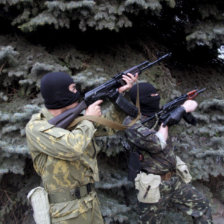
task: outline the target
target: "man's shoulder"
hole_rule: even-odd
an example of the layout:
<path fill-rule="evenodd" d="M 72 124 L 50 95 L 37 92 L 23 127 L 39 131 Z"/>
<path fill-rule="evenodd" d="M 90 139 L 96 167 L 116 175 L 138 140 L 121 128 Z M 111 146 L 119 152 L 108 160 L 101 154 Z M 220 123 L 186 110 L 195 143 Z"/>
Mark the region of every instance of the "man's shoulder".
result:
<path fill-rule="evenodd" d="M 133 131 L 137 134 L 141 135 L 142 136 L 147 136 L 151 134 L 154 134 L 155 132 L 155 130 L 153 129 L 151 129 L 146 126 L 142 124 L 141 119 L 138 120 L 131 126 L 127 129 L 128 133 L 129 131 L 133 132 Z M 127 116 L 124 120 L 124 125 L 129 125 L 132 121 L 133 118 L 129 117 L 131 116 Z"/>
<path fill-rule="evenodd" d="M 46 119 L 42 114 L 40 111 L 39 113 L 33 114 L 31 118 L 27 124 L 26 127 L 26 132 L 33 131 L 33 132 L 36 131 L 42 131 L 50 128 L 54 125 L 49 124 Z"/>
<path fill-rule="evenodd" d="M 134 124 L 130 125 L 131 123 L 134 119 L 133 117 L 128 116 L 124 119 L 123 124 L 126 126 L 128 126 L 126 130 L 127 131 L 135 130 L 139 128 L 140 126 L 141 128 L 141 124 L 140 120 L 137 120 Z"/>
<path fill-rule="evenodd" d="M 27 127 L 39 121 L 41 121 L 41 113 L 39 112 L 40 113 L 36 113 L 32 115 L 29 121 L 26 126 Z"/>

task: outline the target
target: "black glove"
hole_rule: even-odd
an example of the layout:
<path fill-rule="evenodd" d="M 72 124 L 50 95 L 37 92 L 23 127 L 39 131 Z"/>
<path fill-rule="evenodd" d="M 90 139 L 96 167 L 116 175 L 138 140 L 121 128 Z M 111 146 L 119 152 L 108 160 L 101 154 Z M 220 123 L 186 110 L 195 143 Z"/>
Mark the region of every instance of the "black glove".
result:
<path fill-rule="evenodd" d="M 183 118 L 186 122 L 190 124 L 195 126 L 197 123 L 197 119 L 191 114 L 193 113 L 188 112 L 190 113 L 184 113 Z"/>
<path fill-rule="evenodd" d="M 179 122 L 183 116 L 186 112 L 184 108 L 185 107 L 180 106 L 170 113 L 169 117 L 163 122 L 163 127 L 167 126 L 171 126 L 176 124 L 179 123 Z"/>

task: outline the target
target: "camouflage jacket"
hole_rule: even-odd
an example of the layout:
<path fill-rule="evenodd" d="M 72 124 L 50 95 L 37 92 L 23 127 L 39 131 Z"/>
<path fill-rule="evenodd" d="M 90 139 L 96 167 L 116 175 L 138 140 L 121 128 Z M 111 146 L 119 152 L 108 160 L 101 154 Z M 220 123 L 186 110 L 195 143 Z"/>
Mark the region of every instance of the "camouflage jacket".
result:
<path fill-rule="evenodd" d="M 74 187 L 85 185 L 99 180 L 98 168 L 96 156 L 100 150 L 94 142 L 93 136 L 96 130 L 94 127 L 92 122 L 85 120 L 81 122 L 71 131 L 55 127 L 46 121 L 53 117 L 45 108 L 39 113 L 33 115 L 26 127 L 26 132 L 27 142 L 36 172 L 41 176 L 45 190 L 49 193 L 62 192 L 76 188 Z M 78 206 L 71 206 L 71 201 L 68 207 L 64 202 L 53 216 L 58 217 L 65 216 L 65 218 L 72 217 L 75 213 L 71 211 Z M 60 203 L 56 204 L 59 206 Z"/>
<path fill-rule="evenodd" d="M 46 122 L 53 117 L 48 111 L 47 109 L 43 109 L 40 113 L 33 115 L 26 127 L 26 132 L 27 142 L 33 162 L 34 168 L 39 175 L 41 176 L 45 190 L 49 193 L 66 192 L 80 186 L 99 181 L 99 177 L 97 161 L 96 157 L 99 151 L 99 149 L 93 140 L 93 136 L 96 131 L 92 122 L 85 120 L 81 122 L 71 131 L 56 127 Z M 61 203 L 51 204 L 50 212 L 52 221 L 55 222 L 66 220 L 77 216 L 92 207 L 93 201 L 96 201 L 96 193 L 94 192 L 79 200 L 75 200 Z"/>
<path fill-rule="evenodd" d="M 173 151 L 172 147 L 171 142 L 167 142 L 167 144 L 162 144 L 161 140 L 154 129 L 147 128 L 147 122 L 144 126 L 140 121 L 145 119 L 143 117 L 134 124 L 134 125 L 124 131 L 127 138 L 128 143 L 130 144 L 131 150 L 136 151 L 142 154 L 144 158 L 141 162 L 141 170 L 147 171 L 149 173 L 158 174 L 160 175 L 176 169 L 176 157 Z M 125 126 L 131 122 L 131 117 L 126 117 L 124 121 Z"/>

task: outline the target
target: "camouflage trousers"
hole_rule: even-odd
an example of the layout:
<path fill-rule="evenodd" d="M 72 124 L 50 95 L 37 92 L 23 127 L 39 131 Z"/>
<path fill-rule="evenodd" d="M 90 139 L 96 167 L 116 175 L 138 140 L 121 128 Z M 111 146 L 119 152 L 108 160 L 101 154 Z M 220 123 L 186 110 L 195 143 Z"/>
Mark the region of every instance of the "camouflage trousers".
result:
<path fill-rule="evenodd" d="M 97 198 L 96 197 L 93 201 L 93 205 L 92 208 L 83 213 L 82 213 L 77 216 L 73 218 L 61 221 L 53 222 L 51 223 L 54 224 L 104 224 L 103 218 L 101 213 L 100 208 L 99 202 Z"/>
<path fill-rule="evenodd" d="M 138 209 L 139 215 L 139 219 L 138 224 L 160 224 L 164 215 L 165 215 L 167 209 L 172 208 L 185 213 L 191 216 L 193 220 L 192 223 L 199 224 L 212 224 L 211 210 L 208 199 L 201 193 L 195 188 L 192 185 L 183 183 L 181 179 L 177 176 L 173 176 L 169 181 L 162 181 L 160 187 L 160 191 L 161 197 L 158 203 L 149 204 L 143 203 L 139 203 Z"/>

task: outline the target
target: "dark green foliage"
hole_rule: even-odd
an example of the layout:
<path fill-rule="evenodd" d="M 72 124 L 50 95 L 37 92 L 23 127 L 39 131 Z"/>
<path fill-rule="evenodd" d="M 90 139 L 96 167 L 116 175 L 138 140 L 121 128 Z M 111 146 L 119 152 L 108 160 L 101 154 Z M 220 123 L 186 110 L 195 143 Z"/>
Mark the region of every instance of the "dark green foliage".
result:
<path fill-rule="evenodd" d="M 38 31 L 38 28 L 45 27 L 50 27 L 55 30 L 66 29 L 74 30 L 78 29 L 83 32 L 90 30 L 101 31 L 99 30 L 120 31 L 132 27 L 138 27 L 142 29 L 148 29 L 152 35 L 160 35 L 161 40 L 169 43 L 172 48 L 183 47 L 181 48 L 191 50 L 196 49 L 210 49 L 214 56 L 218 54 L 216 50 L 223 42 L 224 30 L 223 22 L 224 16 L 223 17 L 224 3 L 220 0 L 216 0 L 212 2 L 207 0 L 188 1 L 178 0 L 129 0 L 121 1 L 117 0 L 103 1 L 86 0 L 80 1 L 67 1 L 63 0 L 59 1 L 19 1 L 5 0 L 0 2 L 0 9 L 4 17 L 10 24 L 23 32 L 33 32 Z"/>

